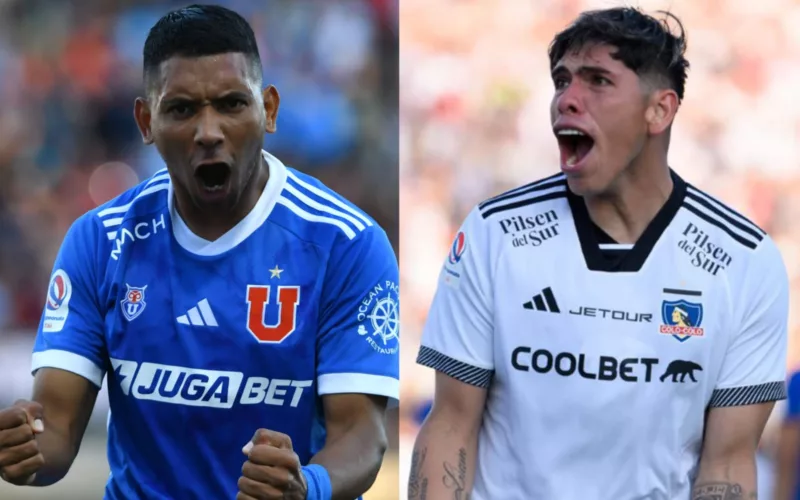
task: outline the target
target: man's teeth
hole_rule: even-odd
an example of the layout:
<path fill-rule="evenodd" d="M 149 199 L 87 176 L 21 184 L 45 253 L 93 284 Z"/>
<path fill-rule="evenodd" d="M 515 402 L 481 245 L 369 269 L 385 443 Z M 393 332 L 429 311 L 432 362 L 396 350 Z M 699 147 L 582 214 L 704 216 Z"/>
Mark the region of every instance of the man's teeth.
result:
<path fill-rule="evenodd" d="M 565 128 L 557 131 L 557 136 L 587 137 L 587 134 L 580 130 L 576 129 L 569 128 Z M 567 160 L 565 165 L 568 167 L 574 167 L 579 161 L 579 156 L 576 150 Z"/>
<path fill-rule="evenodd" d="M 216 185 L 214 186 L 205 186 L 205 190 L 212 192 L 218 191 L 223 189 L 224 185 Z"/>

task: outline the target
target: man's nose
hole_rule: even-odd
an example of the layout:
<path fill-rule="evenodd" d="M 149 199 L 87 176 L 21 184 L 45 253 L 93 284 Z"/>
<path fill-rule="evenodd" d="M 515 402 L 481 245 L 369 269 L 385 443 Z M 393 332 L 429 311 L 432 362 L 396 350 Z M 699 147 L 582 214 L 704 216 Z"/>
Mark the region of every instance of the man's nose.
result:
<path fill-rule="evenodd" d="M 564 115 L 578 114 L 582 110 L 581 99 L 581 92 L 580 85 L 575 82 L 571 82 L 561 93 L 557 99 L 556 106 L 559 114 Z"/>
<path fill-rule="evenodd" d="M 199 115 L 194 140 L 197 145 L 207 148 L 212 148 L 222 143 L 224 139 L 220 121 L 213 110 L 208 107 L 204 107 Z"/>

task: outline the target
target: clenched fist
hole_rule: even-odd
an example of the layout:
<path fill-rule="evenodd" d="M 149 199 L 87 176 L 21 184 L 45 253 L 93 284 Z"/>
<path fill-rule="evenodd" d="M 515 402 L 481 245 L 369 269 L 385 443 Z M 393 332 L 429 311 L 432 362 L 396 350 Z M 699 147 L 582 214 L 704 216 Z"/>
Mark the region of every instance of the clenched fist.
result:
<path fill-rule="evenodd" d="M 40 404 L 26 401 L 18 401 L 10 408 L 0 411 L 0 477 L 7 482 L 18 485 L 25 485 L 30 484 L 35 480 L 36 474 L 44 464 L 44 459 L 38 448 L 35 436 L 44 431 L 43 420 L 43 410 Z"/>
<path fill-rule="evenodd" d="M 271 500 L 275 499 L 306 500 L 307 487 L 305 477 L 301 471 L 301 466 L 299 458 L 293 449 L 290 437 L 281 433 L 260 428 L 255 434 L 252 440 L 242 450 L 249 457 L 242 469 L 242 475 L 238 482 L 239 492 L 235 500 Z"/>

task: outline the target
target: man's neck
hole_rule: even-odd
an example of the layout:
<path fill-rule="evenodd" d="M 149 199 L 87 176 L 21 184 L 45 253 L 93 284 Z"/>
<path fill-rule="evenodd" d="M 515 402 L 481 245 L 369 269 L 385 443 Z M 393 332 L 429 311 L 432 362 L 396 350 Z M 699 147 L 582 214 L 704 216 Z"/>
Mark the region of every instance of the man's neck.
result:
<path fill-rule="evenodd" d="M 175 197 L 175 207 L 186 225 L 196 236 L 208 241 L 215 241 L 234 227 L 252 211 L 263 193 L 269 177 L 269 166 L 264 158 L 260 157 L 260 165 L 254 171 L 251 177 L 246 184 L 246 188 L 235 206 L 228 210 L 217 208 L 211 208 L 204 210 L 196 206 L 189 201 L 182 203 L 178 196 Z"/>
<path fill-rule="evenodd" d="M 631 168 L 620 176 L 609 193 L 598 196 L 588 196 L 584 198 L 588 212 L 593 222 L 617 242 L 623 244 L 632 244 L 636 242 L 670 197 L 674 184 L 668 167 L 664 164 L 654 168 Z"/>

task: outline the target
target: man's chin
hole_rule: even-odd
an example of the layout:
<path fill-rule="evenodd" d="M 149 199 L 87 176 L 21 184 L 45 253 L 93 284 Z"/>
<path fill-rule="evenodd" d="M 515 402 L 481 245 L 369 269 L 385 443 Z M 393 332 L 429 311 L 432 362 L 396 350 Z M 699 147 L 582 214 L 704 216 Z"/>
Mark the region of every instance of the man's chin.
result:
<path fill-rule="evenodd" d="M 574 195 L 582 197 L 598 197 L 610 194 L 615 190 L 616 180 L 621 172 L 614 173 L 604 166 L 600 166 L 596 161 L 585 165 L 578 172 L 566 172 L 566 178 L 569 189 Z"/>
<path fill-rule="evenodd" d="M 596 176 L 589 175 L 585 172 L 580 175 L 567 175 L 567 183 L 570 191 L 575 195 L 583 197 L 590 196 L 595 196 L 600 194 L 604 191 L 604 187 L 599 185 L 596 179 Z"/>

